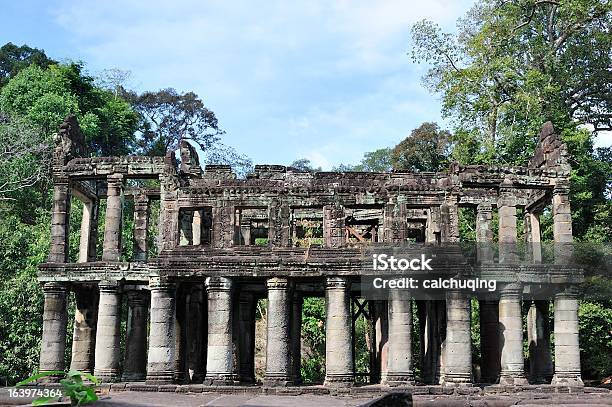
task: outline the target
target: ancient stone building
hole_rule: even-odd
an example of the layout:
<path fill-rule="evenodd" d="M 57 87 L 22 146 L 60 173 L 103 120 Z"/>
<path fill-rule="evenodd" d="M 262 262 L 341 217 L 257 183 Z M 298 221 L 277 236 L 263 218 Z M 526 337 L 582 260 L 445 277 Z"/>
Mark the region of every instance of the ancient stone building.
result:
<path fill-rule="evenodd" d="M 259 165 L 244 179 L 237 179 L 227 165 L 208 165 L 202 170 L 195 150 L 186 140 L 180 144 L 180 164 L 173 152 L 164 157 L 89 157 L 75 118 L 68 118 L 58 133 L 53 169 L 54 185 L 51 247 L 48 262 L 41 265 L 39 278 L 44 290 L 44 321 L 40 371 L 66 369 L 67 304 L 70 293 L 74 293 L 75 313 L 70 368 L 91 372 L 103 381 L 190 382 L 220 385 L 254 382 L 255 301 L 267 297 L 266 386 L 300 384 L 302 299 L 311 295 L 326 298 L 326 386 L 349 386 L 355 382 L 353 318 L 366 310 L 359 292 L 363 247 L 373 243 L 422 242 L 431 247 L 459 241 L 459 212 L 467 210 L 474 214 L 478 261 L 465 267 L 512 278 L 501 279 L 495 298 L 480 298 L 481 372 L 473 372 L 470 332 L 470 297 L 458 291 L 447 291 L 445 300 L 413 300 L 406 291 L 392 291 L 386 300 L 369 302 L 367 316 L 373 327 L 369 381 L 398 386 L 415 383 L 466 384 L 474 382 L 517 384 L 532 382 L 581 386 L 576 297 L 571 285 L 579 271 L 560 261 L 572 251 L 564 247 L 572 242 L 566 150 L 550 124 L 543 126 L 535 155 L 527 167 L 453 165 L 444 173 L 300 172 L 283 166 Z M 540 249 L 539 213 L 551 205 L 556 253 L 548 264 Z M 71 204 L 76 198 L 83 203 L 78 259 L 69 257 L 69 224 Z M 524 369 L 522 307 L 528 302 L 529 372 Z M 547 299 L 535 299 L 532 292 L 545 279 L 558 287 Z M 549 303 L 554 303 L 554 350 L 550 344 Z M 513 249 L 520 233 L 530 244 L 526 254 Z M 418 324 L 420 351 L 412 352 L 413 324 Z M 126 233 L 123 220 L 130 214 L 134 227 Z M 499 238 L 494 238 L 494 219 L 498 219 Z M 121 321 L 127 323 L 125 338 L 121 340 Z M 418 359 L 421 373 L 415 378 L 414 365 Z M 151 221 L 154 212 L 158 213 L 157 228 Z M 153 257 L 151 245 L 159 247 Z M 516 230 L 522 222 L 524 234 Z"/>

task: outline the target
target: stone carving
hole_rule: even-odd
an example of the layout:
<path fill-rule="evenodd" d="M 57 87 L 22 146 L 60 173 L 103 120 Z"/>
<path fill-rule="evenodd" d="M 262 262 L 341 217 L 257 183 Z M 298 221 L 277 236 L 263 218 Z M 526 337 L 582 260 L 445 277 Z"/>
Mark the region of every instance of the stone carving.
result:
<path fill-rule="evenodd" d="M 217 385 L 255 382 L 255 300 L 268 298 L 266 387 L 300 383 L 300 340 L 302 300 L 310 294 L 326 298 L 326 386 L 350 386 L 355 382 L 353 324 L 360 313 L 367 317 L 377 341 L 371 344 L 371 381 L 381 380 L 388 385 L 408 385 L 417 380 L 431 384 L 462 385 L 479 380 L 472 368 L 470 334 L 470 297 L 449 291 L 443 301 L 414 299 L 394 291 L 388 299 L 359 300 L 364 250 L 376 241 L 396 246 L 419 242 L 439 255 L 459 240 L 459 210 L 473 210 L 478 262 L 470 264 L 462 260 L 442 265 L 441 271 L 494 273 L 516 276 L 517 208 L 527 215 L 526 232 L 529 243 L 540 243 L 538 211 L 552 202 L 555 242 L 566 245 L 572 241 L 566 148 L 549 123 L 543 126 L 534 157 L 528 167 L 466 166 L 454 162 L 445 173 L 298 172 L 281 165 L 259 165 L 244 179 L 237 179 L 228 165 L 208 165 L 202 174 L 196 149 L 184 139 L 180 143 L 180 166 L 173 151 L 162 157 L 87 157 L 84 140 L 73 115 L 62 124 L 56 138 L 51 251 L 48 262 L 40 266 L 39 280 L 44 284 L 45 304 L 40 370 L 63 370 L 66 339 L 68 290 L 74 290 L 78 307 L 72 365 L 97 374 L 106 381 L 144 379 L 151 385 L 189 381 Z M 542 283 L 534 280 L 508 281 L 499 298 L 479 298 L 484 368 L 480 380 L 515 385 L 527 382 L 523 365 L 521 300 L 531 284 Z M 550 371 L 550 343 L 532 332 L 539 320 L 532 310 L 530 337 L 539 344 L 532 371 L 535 381 L 550 380 L 562 386 L 581 386 L 577 323 L 577 303 L 571 289 L 549 297 L 562 312 L 555 313 L 555 337 L 564 339 L 555 351 L 555 371 Z M 101 200 L 107 200 L 103 238 L 91 221 L 81 227 L 80 263 L 68 262 L 70 203 L 72 196 L 86 201 L 86 210 L 96 214 Z M 580 268 L 555 263 L 557 285 L 580 282 Z M 132 199 L 135 224 L 129 244 L 122 244 L 125 199 Z M 127 296 L 128 335 L 123 342 L 120 338 L 122 296 Z M 532 253 L 533 261 L 526 267 L 533 277 L 551 266 Z M 420 355 L 412 355 L 412 324 L 420 324 Z M 492 249 L 494 211 L 499 219 L 499 256 Z M 159 254 L 150 256 L 152 232 L 157 234 Z M 421 360 L 421 377 L 415 378 L 412 360 Z M 134 256 L 127 260 L 121 249 L 134 246 Z M 97 256 L 94 243 L 102 238 L 103 254 Z M 412 301 L 417 301 L 417 321 L 413 321 Z M 145 188 L 134 179 L 148 180 Z"/>

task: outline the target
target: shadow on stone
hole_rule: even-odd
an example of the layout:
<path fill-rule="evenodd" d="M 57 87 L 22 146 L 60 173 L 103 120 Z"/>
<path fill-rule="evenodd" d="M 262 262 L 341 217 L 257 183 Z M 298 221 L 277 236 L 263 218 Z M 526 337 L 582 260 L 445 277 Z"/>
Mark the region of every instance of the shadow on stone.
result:
<path fill-rule="evenodd" d="M 409 407 L 413 406 L 412 394 L 405 392 L 393 392 L 374 399 L 367 403 L 361 404 L 360 407 Z"/>

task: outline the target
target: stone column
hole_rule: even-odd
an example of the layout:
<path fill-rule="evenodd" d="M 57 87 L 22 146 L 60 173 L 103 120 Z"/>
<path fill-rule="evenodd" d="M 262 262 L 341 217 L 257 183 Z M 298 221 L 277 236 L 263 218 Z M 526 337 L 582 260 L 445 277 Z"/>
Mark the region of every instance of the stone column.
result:
<path fill-rule="evenodd" d="M 499 262 L 513 262 L 517 260 L 516 253 L 517 231 L 516 204 L 516 199 L 510 191 L 504 188 L 500 188 L 500 195 L 498 203 L 499 225 Z"/>
<path fill-rule="evenodd" d="M 185 209 L 180 211 L 179 219 L 180 231 L 180 246 L 189 246 L 193 245 L 193 227 L 194 211 Z"/>
<path fill-rule="evenodd" d="M 65 369 L 65 350 L 66 344 L 67 322 L 66 296 L 67 292 L 66 287 L 60 283 L 52 282 L 43 284 L 44 300 L 43 327 L 41 349 L 39 371 L 42 372 Z"/>
<path fill-rule="evenodd" d="M 120 173 L 107 176 L 107 202 L 105 222 L 103 252 L 102 261 L 119 261 L 121 256 L 121 233 L 122 223 L 123 177 Z"/>
<path fill-rule="evenodd" d="M 541 242 L 541 238 L 539 216 L 535 213 L 526 211 L 524 219 L 524 229 L 527 246 L 527 252 L 530 259 L 533 263 L 542 263 Z"/>
<path fill-rule="evenodd" d="M 93 373 L 96 337 L 96 330 L 98 311 L 98 294 L 96 290 L 89 287 L 78 287 L 74 290 L 75 298 L 75 313 L 72 348 L 72 356 L 70 369 L 89 373 Z"/>
<path fill-rule="evenodd" d="M 103 382 L 111 382 L 118 381 L 119 377 L 120 359 L 120 333 L 121 311 L 121 298 L 119 285 L 115 282 L 100 282 L 99 287 L 99 298 L 98 315 L 96 333 L 95 364 L 94 375 Z"/>
<path fill-rule="evenodd" d="M 189 293 L 189 288 L 184 283 L 180 283 L 176 291 L 175 304 L 175 366 L 174 381 L 179 384 L 182 384 L 188 381 L 187 372 L 187 315 L 187 308 Z"/>
<path fill-rule="evenodd" d="M 521 312 L 521 303 L 522 287 L 518 284 L 510 284 L 501 289 L 499 305 L 499 325 L 500 333 L 501 365 L 500 384 L 505 385 L 523 385 L 527 383 L 524 373 L 523 342 L 523 330 Z"/>
<path fill-rule="evenodd" d="M 554 330 L 555 352 L 555 372 L 552 381 L 552 385 L 573 386 L 583 386 L 581 375 L 578 320 L 578 305 L 577 294 L 574 289 L 569 288 L 556 294 L 554 302 Z"/>
<path fill-rule="evenodd" d="M 492 216 L 492 209 L 491 204 L 487 202 L 483 202 L 477 206 L 476 225 L 477 258 L 480 263 L 492 262 L 493 258 L 493 245 Z"/>
<path fill-rule="evenodd" d="M 147 297 L 145 291 L 128 291 L 127 297 L 128 311 L 128 316 L 123 369 L 122 381 L 141 381 L 145 379 L 146 375 L 147 356 L 146 352 L 147 340 L 147 327 L 148 305 Z"/>
<path fill-rule="evenodd" d="M 82 263 L 90 261 L 95 261 L 96 252 L 97 224 L 98 221 L 97 216 L 97 204 L 92 201 L 83 202 L 83 211 L 80 234 L 80 241 L 78 262 Z"/>
<path fill-rule="evenodd" d="M 208 335 L 207 346 L 208 344 L 205 384 L 226 385 L 233 384 L 233 368 L 232 317 L 232 280 L 222 277 L 208 277 L 206 280 L 206 286 L 208 294 Z"/>
<path fill-rule="evenodd" d="M 406 230 L 407 226 L 406 221 L 406 204 L 402 202 L 395 202 L 393 203 L 389 203 L 384 206 L 383 221 L 383 240 L 387 243 L 401 243 L 406 241 Z"/>
<path fill-rule="evenodd" d="M 501 368 L 500 363 L 501 353 L 500 355 L 499 320 L 499 301 L 493 300 L 479 300 L 480 316 L 481 356 L 481 382 L 494 384 L 498 381 Z"/>
<path fill-rule="evenodd" d="M 472 360 L 470 319 L 471 315 L 470 306 L 470 298 L 466 295 L 458 291 L 447 291 L 446 298 L 447 326 L 446 333 L 446 337 L 443 350 L 444 354 L 444 370 L 441 382 L 447 384 L 467 384 L 472 382 Z"/>
<path fill-rule="evenodd" d="M 347 277 L 328 277 L 326 283 L 326 366 L 325 385 L 332 386 L 352 386 L 354 382 L 353 357 L 353 353 L 351 333 L 351 320 L 349 282 Z"/>
<path fill-rule="evenodd" d="M 501 368 L 500 366 L 499 329 L 499 302 L 494 299 L 479 300 L 480 318 L 481 348 L 481 382 L 488 383 L 496 383 L 499 377 Z M 491 204 L 487 202 L 483 202 L 477 206 L 476 227 L 477 254 L 479 263 L 488 263 L 494 260 L 493 242 L 492 219 L 492 209 Z"/>
<path fill-rule="evenodd" d="M 291 307 L 291 316 L 290 321 L 291 325 L 290 329 L 291 345 L 291 349 L 292 381 L 295 386 L 302 382 L 301 371 L 301 334 L 302 318 L 303 300 L 302 295 L 298 292 L 294 290 Z"/>
<path fill-rule="evenodd" d="M 200 246 L 202 243 L 202 210 L 194 210 L 193 215 L 192 228 L 193 246 Z"/>
<path fill-rule="evenodd" d="M 338 248 L 344 246 L 346 238 L 345 237 L 345 229 L 344 208 L 338 204 L 333 205 L 325 205 L 323 208 L 323 233 L 326 247 L 333 248 Z"/>
<path fill-rule="evenodd" d="M 204 362 L 202 355 L 204 345 L 203 340 L 206 328 L 204 324 L 205 303 L 204 294 L 204 289 L 203 284 L 192 284 L 187 306 L 188 310 L 186 322 L 187 364 L 187 369 L 189 376 L 189 380 L 193 383 L 201 383 L 204 378 Z"/>
<path fill-rule="evenodd" d="M 441 351 L 441 345 L 445 328 L 445 301 L 437 300 L 426 300 L 422 301 L 418 301 L 420 330 L 421 339 L 420 344 L 421 345 L 420 354 L 422 365 L 422 380 L 427 384 L 438 384 L 443 366 L 443 355 Z"/>
<path fill-rule="evenodd" d="M 176 286 L 174 284 L 159 280 L 159 278 L 151 278 L 150 283 L 151 296 L 150 305 L 150 316 L 149 345 L 147 365 L 146 382 L 153 384 L 169 384 L 173 382 L 175 365 L 175 324 L 176 304 L 175 300 L 176 292 Z"/>
<path fill-rule="evenodd" d="M 139 261 L 146 262 L 148 258 L 148 231 L 150 210 L 148 197 L 145 195 L 139 195 L 134 197 L 134 230 L 133 234 L 134 254 L 134 261 Z"/>
<path fill-rule="evenodd" d="M 389 385 L 409 385 L 414 384 L 414 379 L 412 361 L 412 313 L 411 298 L 408 292 L 397 290 L 391 290 L 388 305 L 388 367 L 382 378 L 382 382 Z"/>
<path fill-rule="evenodd" d="M 554 187 L 552 204 L 553 218 L 553 231 L 555 247 L 555 264 L 567 264 L 573 257 L 572 243 L 573 241 L 571 212 L 569 198 L 569 186 L 564 182 L 560 182 Z"/>
<path fill-rule="evenodd" d="M 264 381 L 264 385 L 269 386 L 285 386 L 290 382 L 291 364 L 289 335 L 290 337 L 290 302 L 291 294 L 288 280 L 285 278 L 271 278 L 267 280 L 268 297 L 267 320 L 266 372 Z"/>
<path fill-rule="evenodd" d="M 268 238 L 271 245 L 281 247 L 288 247 L 290 240 L 290 208 L 284 201 L 274 198 L 268 208 L 269 229 Z"/>
<path fill-rule="evenodd" d="M 240 367 L 239 371 L 240 381 L 246 383 L 255 383 L 255 365 L 254 361 L 255 353 L 255 333 L 256 311 L 256 304 L 257 300 L 252 292 L 240 292 L 239 315 L 239 326 L 240 336 L 239 357 Z"/>
<path fill-rule="evenodd" d="M 51 245 L 48 260 L 53 263 L 64 263 L 68 261 L 68 252 L 70 200 L 71 200 L 70 188 L 68 179 L 54 180 L 52 219 L 51 230 Z"/>
<path fill-rule="evenodd" d="M 549 301 L 532 301 L 527 317 L 527 328 L 529 349 L 530 373 L 531 382 L 538 384 L 547 383 L 551 380 L 553 373 L 553 368 L 551 355 L 550 342 L 549 311 Z"/>

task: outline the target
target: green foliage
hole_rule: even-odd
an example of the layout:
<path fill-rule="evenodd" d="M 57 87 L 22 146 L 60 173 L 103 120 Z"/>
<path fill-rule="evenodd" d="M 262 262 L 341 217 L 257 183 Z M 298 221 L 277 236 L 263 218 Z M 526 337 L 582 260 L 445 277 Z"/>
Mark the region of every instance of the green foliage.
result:
<path fill-rule="evenodd" d="M 609 72 L 612 38 L 609 34 L 612 6 L 608 0 L 577 0 L 558 2 L 546 2 L 527 0 L 500 3 L 493 0 L 485 0 L 476 4 L 459 23 L 458 35 L 444 34 L 435 23 L 428 21 L 417 22 L 412 29 L 413 45 L 412 56 L 415 61 L 428 63 L 431 67 L 424 79 L 429 89 L 442 95 L 443 115 L 453 118 L 458 129 L 475 130 L 479 143 L 501 162 L 522 163 L 531 155 L 537 133 L 542 123 L 550 119 L 558 129 L 572 127 L 574 121 L 579 124 L 592 123 L 596 129 L 609 129 L 612 124 L 609 113 L 611 106 Z"/>
<path fill-rule="evenodd" d="M 581 358 L 583 373 L 586 378 L 600 378 L 612 375 L 612 309 L 597 303 L 585 301 L 580 303 L 579 312 L 579 335 Z"/>
<path fill-rule="evenodd" d="M 322 383 L 325 375 L 325 302 L 323 298 L 306 297 L 303 303 L 302 330 L 304 349 L 303 351 L 306 355 L 302 363 L 301 372 L 304 382 L 309 383 Z"/>
<path fill-rule="evenodd" d="M 42 68 L 45 68 L 52 64 L 58 63 L 47 57 L 43 50 L 32 48 L 26 45 L 21 46 L 17 46 L 9 42 L 1 47 L 0 48 L 0 88 L 8 82 L 8 80 L 16 75 L 22 70 L 33 64 Z"/>
<path fill-rule="evenodd" d="M 134 140 L 138 117 L 127 102 L 114 96 L 112 92 L 94 87 L 93 78 L 84 74 L 82 64 L 73 63 L 66 65 L 51 65 L 46 69 L 33 64 L 22 70 L 0 90 L 0 111 L 10 115 L 23 118 L 40 130 L 48 142 L 63 120 L 71 113 L 77 115 L 82 130 L 90 144 L 92 151 L 102 155 L 122 155 L 131 151 Z"/>
<path fill-rule="evenodd" d="M 311 162 L 310 160 L 305 158 L 301 158 L 294 161 L 290 164 L 289 163 L 289 167 L 302 172 L 315 172 L 322 171 L 321 167 L 313 167 Z"/>
<path fill-rule="evenodd" d="M 96 377 L 90 374 L 72 370 L 66 373 L 62 371 L 50 371 L 34 375 L 18 383 L 17 386 L 21 386 L 49 376 L 66 376 L 59 381 L 62 386 L 63 394 L 62 398 L 67 396 L 70 400 L 72 406 L 79 406 L 89 404 L 96 402 L 98 398 L 95 392 L 95 387 L 91 385 L 87 385 L 83 382 L 83 378 L 87 379 L 95 385 L 99 383 Z M 36 406 L 41 405 L 47 405 L 57 398 L 51 397 L 41 397 L 34 400 L 32 404 Z"/>
<path fill-rule="evenodd" d="M 0 223 L 0 258 L 0 377 L 5 377 L 11 384 L 19 379 L 27 376 L 37 368 L 42 330 L 42 322 L 43 300 L 42 291 L 36 279 L 37 267 L 46 257 L 49 245 L 49 236 L 48 225 L 51 219 L 46 213 L 39 211 L 36 225 L 27 225 L 21 222 L 17 216 L 3 213 Z"/>
<path fill-rule="evenodd" d="M 445 130 L 441 130 L 436 123 L 423 123 L 421 126 L 413 130 L 410 135 L 393 148 L 391 156 L 391 162 L 394 170 L 425 171 L 440 171 L 448 167 L 448 158 L 451 146 L 450 143 L 451 136 L 449 132 Z"/>

